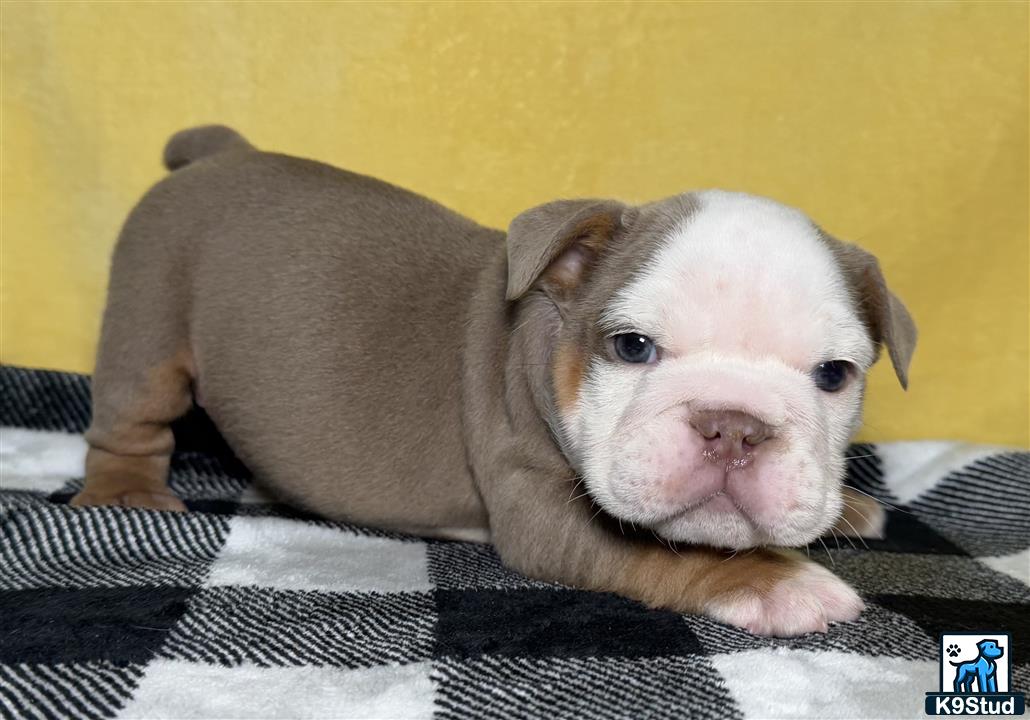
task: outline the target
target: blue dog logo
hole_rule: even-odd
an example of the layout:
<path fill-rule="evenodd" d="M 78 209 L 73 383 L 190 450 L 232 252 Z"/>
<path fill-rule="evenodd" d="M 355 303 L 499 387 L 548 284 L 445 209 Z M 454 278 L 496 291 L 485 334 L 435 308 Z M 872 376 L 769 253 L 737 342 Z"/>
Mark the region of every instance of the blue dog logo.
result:
<path fill-rule="evenodd" d="M 939 692 L 926 692 L 924 703 L 925 714 L 933 716 L 990 715 L 1023 715 L 1025 711 L 1025 693 L 1011 691 L 1009 687 L 1011 680 L 1011 658 L 1013 651 L 1013 638 L 1008 632 L 983 630 L 979 632 L 943 632 L 939 638 Z"/>
<path fill-rule="evenodd" d="M 969 694 L 974 692 L 983 693 L 997 693 L 997 660 L 1004 655 L 1004 648 L 1000 646 L 996 640 L 984 639 L 977 643 L 978 654 L 975 659 L 963 662 L 950 661 L 951 665 L 956 666 L 956 671 L 953 685 L 955 693 Z M 977 688 L 974 691 L 974 682 Z"/>

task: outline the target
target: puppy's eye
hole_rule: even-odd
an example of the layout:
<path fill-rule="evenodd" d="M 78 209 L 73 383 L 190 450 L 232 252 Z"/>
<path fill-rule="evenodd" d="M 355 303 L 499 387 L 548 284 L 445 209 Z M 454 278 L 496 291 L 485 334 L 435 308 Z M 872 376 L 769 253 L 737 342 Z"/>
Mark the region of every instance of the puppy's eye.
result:
<path fill-rule="evenodd" d="M 648 337 L 635 333 L 616 334 L 612 339 L 613 345 L 616 355 L 622 360 L 628 363 L 640 364 L 656 362 L 657 357 L 656 348 L 653 341 Z"/>
<path fill-rule="evenodd" d="M 847 381 L 852 366 L 850 362 L 840 360 L 821 363 L 814 368 L 811 373 L 817 387 L 821 390 L 832 393 L 841 390 Z"/>

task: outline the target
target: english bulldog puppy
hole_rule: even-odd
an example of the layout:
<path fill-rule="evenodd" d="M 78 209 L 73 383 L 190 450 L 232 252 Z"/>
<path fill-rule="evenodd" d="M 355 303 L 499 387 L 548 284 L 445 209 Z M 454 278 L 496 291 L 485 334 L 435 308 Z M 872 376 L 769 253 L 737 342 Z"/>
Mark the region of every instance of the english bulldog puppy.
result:
<path fill-rule="evenodd" d="M 795 550 L 831 530 L 876 536 L 885 522 L 879 505 L 842 486 L 847 444 L 860 425 L 865 376 L 883 344 L 903 387 L 916 338 L 915 325 L 869 253 L 829 236 L 799 211 L 765 198 L 723 191 L 687 193 L 640 206 L 609 200 L 559 200 L 529 210 L 512 220 L 507 233 L 485 228 L 407 190 L 308 160 L 260 152 L 227 127 L 211 126 L 182 131 L 170 140 L 164 157 L 171 174 L 151 189 L 127 219 L 115 250 L 96 369 L 85 486 L 71 503 L 185 510 L 166 484 L 173 439 L 169 424 L 196 403 L 204 408 L 255 477 L 289 501 L 331 518 L 434 536 L 489 539 L 507 565 L 531 577 L 628 596 L 650 605 L 709 616 L 757 633 L 791 637 L 857 618 L 863 602 L 848 584 Z"/>

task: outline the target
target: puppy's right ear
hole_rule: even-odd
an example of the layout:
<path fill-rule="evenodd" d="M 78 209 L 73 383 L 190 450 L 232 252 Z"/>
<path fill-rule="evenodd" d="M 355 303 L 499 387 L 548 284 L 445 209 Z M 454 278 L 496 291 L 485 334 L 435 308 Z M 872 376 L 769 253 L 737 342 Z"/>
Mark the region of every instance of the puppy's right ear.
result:
<path fill-rule="evenodd" d="M 508 273 L 506 299 L 510 301 L 521 298 L 536 284 L 555 299 L 566 296 L 585 280 L 594 262 L 617 231 L 627 223 L 629 206 L 614 200 L 559 200 L 526 211 L 516 217 L 509 226 L 507 241 Z"/>

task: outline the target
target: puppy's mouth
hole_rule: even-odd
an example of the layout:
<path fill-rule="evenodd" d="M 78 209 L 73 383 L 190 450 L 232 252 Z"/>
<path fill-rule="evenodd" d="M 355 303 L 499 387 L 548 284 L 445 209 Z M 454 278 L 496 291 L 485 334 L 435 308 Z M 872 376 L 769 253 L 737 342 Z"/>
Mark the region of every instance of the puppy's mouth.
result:
<path fill-rule="evenodd" d="M 726 485 L 679 506 L 647 507 L 628 497 L 614 497 L 615 504 L 605 503 L 591 493 L 591 498 L 612 518 L 653 532 L 664 540 L 736 550 L 744 550 L 761 546 L 802 547 L 820 537 L 833 522 L 824 522 L 825 509 L 819 501 L 808 500 L 792 503 L 790 509 L 776 512 L 772 517 L 767 509 L 764 515 Z"/>
<path fill-rule="evenodd" d="M 801 517 L 787 518 L 777 523 L 762 522 L 753 510 L 727 492 L 720 491 L 647 524 L 657 534 L 669 540 L 740 550 L 761 546 L 802 547 L 822 536 L 833 523 L 824 520 L 823 513 L 814 508 L 807 508 Z"/>
<path fill-rule="evenodd" d="M 760 528 L 743 504 L 724 489 L 712 493 L 684 507 L 679 508 L 657 518 L 652 522 L 656 525 L 675 521 L 697 511 L 706 511 L 717 515 L 721 514 L 738 515 L 748 522 L 755 530 Z"/>
<path fill-rule="evenodd" d="M 606 508 L 611 514 L 651 527 L 676 522 L 691 516 L 703 516 L 715 518 L 738 516 L 757 531 L 770 524 L 762 521 L 762 514 L 750 505 L 749 501 L 729 479 L 746 472 L 748 485 L 763 481 L 750 466 L 752 462 L 743 462 L 739 468 L 706 463 L 690 485 L 676 483 L 682 487 L 664 493 L 660 483 L 641 476 L 608 485 L 613 507 Z"/>

